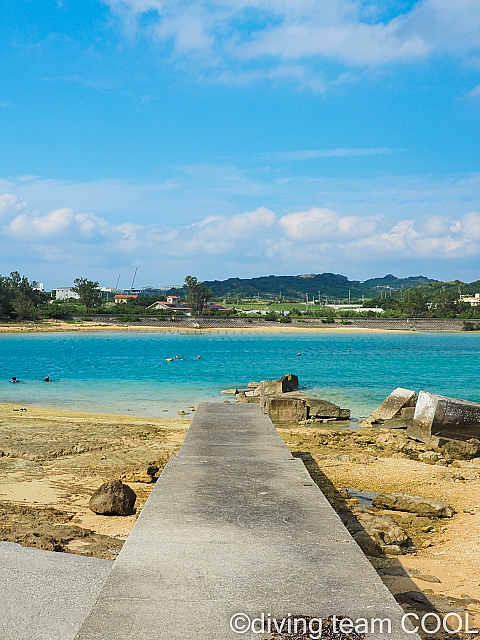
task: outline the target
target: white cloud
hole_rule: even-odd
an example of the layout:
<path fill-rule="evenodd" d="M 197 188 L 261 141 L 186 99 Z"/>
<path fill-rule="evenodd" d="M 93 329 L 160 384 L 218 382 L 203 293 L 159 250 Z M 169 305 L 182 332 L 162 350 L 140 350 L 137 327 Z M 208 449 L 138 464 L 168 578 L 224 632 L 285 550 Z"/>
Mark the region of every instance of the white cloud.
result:
<path fill-rule="evenodd" d="M 456 226 L 455 231 L 463 235 L 470 240 L 475 241 L 480 241 L 480 212 L 473 211 L 464 215 L 460 220 L 456 222 Z"/>
<path fill-rule="evenodd" d="M 345 242 L 355 238 L 366 237 L 374 233 L 378 225 L 378 221 L 372 218 L 361 218 L 357 216 L 341 216 L 335 211 L 325 208 L 313 208 L 308 211 L 302 211 L 288 214 L 279 219 L 279 223 L 286 237 L 298 241 L 309 242 L 317 240 L 323 241 L 334 239 Z"/>
<path fill-rule="evenodd" d="M 162 42 L 169 42 L 175 59 L 183 58 L 199 68 L 205 76 L 205 61 L 213 68 L 218 68 L 217 78 L 230 83 L 235 76 L 241 83 L 264 78 L 296 77 L 299 83 L 322 92 L 328 84 L 322 73 L 313 69 L 319 61 L 332 60 L 351 67 L 381 66 L 391 62 L 415 61 L 439 53 L 461 55 L 478 53 L 480 38 L 480 3 L 476 0 L 418 0 L 409 11 L 398 10 L 398 15 L 386 19 L 385 2 L 354 0 L 222 0 L 103 0 L 124 22 L 130 34 L 140 29 L 140 16 L 148 14 L 151 18 L 143 29 L 151 37 Z M 309 71 L 307 60 L 314 65 Z M 250 68 L 257 63 L 261 69 Z"/>
<path fill-rule="evenodd" d="M 5 221 L 14 215 L 16 215 L 20 210 L 24 209 L 27 205 L 24 199 L 13 194 L 7 194 L 0 195 L 0 221 Z"/>
<path fill-rule="evenodd" d="M 55 210 L 44 216 L 32 215 L 27 213 L 19 215 L 13 219 L 5 229 L 6 233 L 20 240 L 36 239 L 37 237 L 45 238 L 57 236 L 62 234 L 68 229 L 72 222 L 74 217 L 73 212 L 69 207 Z"/>
<path fill-rule="evenodd" d="M 275 223 L 276 217 L 274 212 L 264 207 L 262 207 L 254 211 L 237 214 L 230 217 L 212 216 L 192 225 L 187 226 L 190 229 L 198 229 L 198 236 L 203 239 L 216 240 L 232 240 L 251 237 L 251 235 L 263 229 L 267 229 Z"/>
<path fill-rule="evenodd" d="M 84 213 L 75 215 L 75 222 L 77 223 L 80 235 L 86 238 L 93 238 L 103 234 L 109 227 L 108 223 L 104 219 L 97 216 L 92 213 Z"/>
<path fill-rule="evenodd" d="M 346 215 L 331 207 L 315 207 L 279 215 L 267 207 L 226 215 L 199 216 L 193 224 L 173 220 L 168 224 L 143 224 L 113 216 L 108 220 L 92 212 L 76 212 L 70 207 L 56 209 L 44 215 L 29 210 L 27 203 L 18 196 L 7 194 L 0 197 L 0 209 L 9 210 L 9 216 L 0 230 L 0 255 L 7 271 L 18 267 L 18 255 L 28 256 L 29 260 L 37 263 L 36 279 L 40 279 L 38 269 L 47 262 L 64 270 L 86 264 L 93 268 L 100 264 L 108 265 L 142 264 L 143 271 L 156 272 L 169 263 L 174 274 L 188 267 L 198 273 L 210 262 L 218 275 L 219 265 L 235 265 L 234 274 L 242 264 L 259 273 L 298 273 L 338 268 L 346 274 L 354 265 L 369 263 L 381 264 L 381 269 L 391 271 L 393 263 L 408 264 L 412 259 L 423 265 L 447 259 L 456 261 L 458 265 L 467 264 L 469 257 L 480 255 L 480 212 L 472 211 L 459 216 L 435 213 L 414 219 L 405 215 Z M 436 200 L 429 205 L 434 212 Z"/>

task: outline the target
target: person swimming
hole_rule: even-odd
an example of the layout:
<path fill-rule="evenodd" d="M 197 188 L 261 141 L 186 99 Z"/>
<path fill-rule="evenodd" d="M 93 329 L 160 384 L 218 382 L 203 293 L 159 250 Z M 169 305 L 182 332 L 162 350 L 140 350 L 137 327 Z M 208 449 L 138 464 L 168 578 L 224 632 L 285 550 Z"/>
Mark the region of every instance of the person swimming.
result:
<path fill-rule="evenodd" d="M 51 382 L 51 380 L 50 376 L 47 375 L 44 379 L 45 382 Z"/>
<path fill-rule="evenodd" d="M 12 376 L 11 383 L 17 383 L 20 381 L 16 378 L 18 377 Z"/>
<path fill-rule="evenodd" d="M 197 355 L 196 360 L 200 360 L 201 358 L 201 356 L 199 355 Z"/>

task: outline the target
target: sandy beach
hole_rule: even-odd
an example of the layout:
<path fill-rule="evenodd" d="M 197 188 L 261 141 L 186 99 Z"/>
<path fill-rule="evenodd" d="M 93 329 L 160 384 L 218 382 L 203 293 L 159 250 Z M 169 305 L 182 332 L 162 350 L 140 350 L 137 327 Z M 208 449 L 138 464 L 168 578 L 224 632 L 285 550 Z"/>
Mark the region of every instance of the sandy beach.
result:
<path fill-rule="evenodd" d="M 170 456 L 175 454 L 182 442 L 189 425 L 189 420 L 181 419 L 141 418 L 130 416 L 63 411 L 10 404 L 0 404 L 0 528 L 4 539 L 49 549 L 55 544 L 55 526 L 61 525 L 76 526 L 113 539 L 104 541 L 110 547 L 116 547 L 127 537 L 154 485 L 137 482 L 129 483 L 137 495 L 136 516 L 110 518 L 96 515 L 88 509 L 88 501 L 94 490 L 107 480 L 118 478 L 134 469 L 154 462 L 161 470 Z M 110 557 L 103 543 L 98 549 L 97 540 L 74 530 L 77 535 L 65 550 L 81 549 L 91 555 Z"/>
<path fill-rule="evenodd" d="M 370 328 L 366 328 L 344 325 L 314 327 L 310 326 L 302 327 L 303 326 L 288 327 L 275 323 L 262 327 L 257 326 L 247 327 L 204 327 L 200 328 L 182 327 L 162 327 L 144 326 L 95 322 L 67 321 L 54 320 L 40 323 L 29 322 L 25 323 L 6 323 L 0 324 L 0 333 L 42 333 L 98 331 L 127 331 L 150 332 L 191 333 L 247 332 L 274 333 L 310 333 L 314 332 L 327 333 L 409 333 L 408 331 Z"/>

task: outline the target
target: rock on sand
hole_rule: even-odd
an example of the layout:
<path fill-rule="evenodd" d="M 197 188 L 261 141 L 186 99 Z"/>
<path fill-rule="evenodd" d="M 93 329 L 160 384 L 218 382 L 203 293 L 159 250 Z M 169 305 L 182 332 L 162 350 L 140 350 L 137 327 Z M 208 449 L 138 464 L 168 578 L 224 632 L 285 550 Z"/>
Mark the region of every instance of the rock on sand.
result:
<path fill-rule="evenodd" d="M 93 494 L 89 502 L 89 508 L 95 513 L 103 515 L 113 515 L 124 516 L 134 514 L 134 506 L 136 499 L 136 494 L 128 485 L 124 485 L 120 480 L 114 480 L 103 483 Z"/>

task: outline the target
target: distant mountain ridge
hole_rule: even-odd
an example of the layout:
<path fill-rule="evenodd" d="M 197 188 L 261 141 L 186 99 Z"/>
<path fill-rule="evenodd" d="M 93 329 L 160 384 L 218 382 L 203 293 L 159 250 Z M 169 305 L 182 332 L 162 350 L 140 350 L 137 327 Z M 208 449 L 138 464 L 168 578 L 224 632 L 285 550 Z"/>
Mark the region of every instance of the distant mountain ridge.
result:
<path fill-rule="evenodd" d="M 377 297 L 382 290 L 400 290 L 437 282 L 424 276 L 414 276 L 406 278 L 398 278 L 390 273 L 382 278 L 375 278 L 364 281 L 349 280 L 346 276 L 330 273 L 306 274 L 292 276 L 278 276 L 272 275 L 253 278 L 249 279 L 231 278 L 224 280 L 205 281 L 204 284 L 211 289 L 215 298 L 238 297 L 277 297 L 281 295 L 282 299 L 305 300 L 307 294 L 310 300 L 321 298 L 338 298 L 347 299 L 349 295 L 353 299 L 364 297 Z M 175 289 L 168 293 L 184 294 L 183 289 Z"/>

